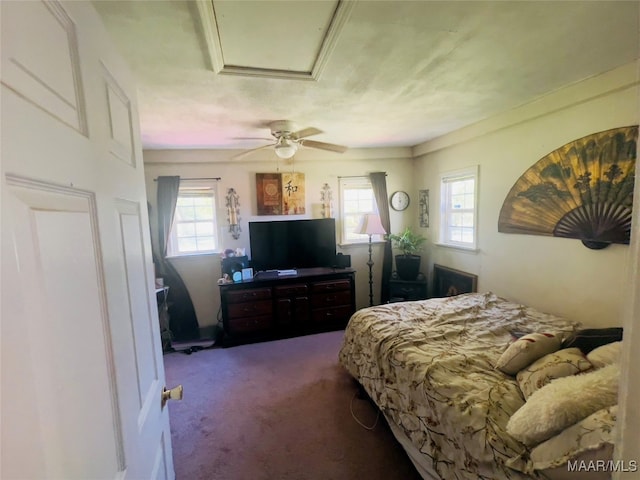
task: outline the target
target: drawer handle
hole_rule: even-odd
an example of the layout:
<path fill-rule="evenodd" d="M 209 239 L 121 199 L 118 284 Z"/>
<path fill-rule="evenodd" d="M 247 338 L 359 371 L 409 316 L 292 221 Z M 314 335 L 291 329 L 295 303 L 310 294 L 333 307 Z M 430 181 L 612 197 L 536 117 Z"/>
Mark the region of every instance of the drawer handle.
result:
<path fill-rule="evenodd" d="M 335 296 L 329 296 L 331 297 L 326 297 L 326 302 L 329 303 L 334 302 L 336 298 Z"/>

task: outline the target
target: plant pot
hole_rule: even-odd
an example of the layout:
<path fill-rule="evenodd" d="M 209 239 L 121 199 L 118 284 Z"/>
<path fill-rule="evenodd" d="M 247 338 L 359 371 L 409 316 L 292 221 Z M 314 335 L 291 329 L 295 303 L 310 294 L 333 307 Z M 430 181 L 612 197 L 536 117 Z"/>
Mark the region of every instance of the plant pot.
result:
<path fill-rule="evenodd" d="M 415 281 L 419 273 L 420 269 L 421 256 L 417 255 L 395 255 L 397 273 L 400 279 L 410 281 Z"/>

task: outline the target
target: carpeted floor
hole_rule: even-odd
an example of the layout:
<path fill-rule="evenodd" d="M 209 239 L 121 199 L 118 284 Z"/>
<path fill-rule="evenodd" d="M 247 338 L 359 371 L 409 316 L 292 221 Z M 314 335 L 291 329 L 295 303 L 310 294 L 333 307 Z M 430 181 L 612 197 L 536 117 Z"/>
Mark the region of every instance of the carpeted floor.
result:
<path fill-rule="evenodd" d="M 355 382 L 338 363 L 337 356 L 344 332 L 338 331 L 288 339 L 227 348 L 216 348 L 199 351 L 191 355 L 172 353 L 165 355 L 167 385 L 184 385 L 184 401 L 169 403 L 175 468 L 177 480 L 347 480 L 352 479 L 419 480 L 419 475 L 381 417 L 375 429 L 369 431 L 357 424 L 350 413 L 350 403 L 357 389 Z M 367 400 L 357 398 L 353 400 L 353 412 L 366 425 L 373 425 L 377 412 Z"/>

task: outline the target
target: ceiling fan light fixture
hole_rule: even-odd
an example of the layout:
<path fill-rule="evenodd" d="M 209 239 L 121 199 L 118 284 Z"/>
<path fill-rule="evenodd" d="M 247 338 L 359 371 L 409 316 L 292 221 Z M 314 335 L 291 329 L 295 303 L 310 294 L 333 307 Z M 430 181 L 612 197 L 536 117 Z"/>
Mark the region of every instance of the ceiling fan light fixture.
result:
<path fill-rule="evenodd" d="M 282 159 L 288 159 L 294 156 L 297 151 L 298 145 L 296 142 L 289 139 L 281 138 L 279 142 L 275 146 L 275 152 L 278 157 Z"/>

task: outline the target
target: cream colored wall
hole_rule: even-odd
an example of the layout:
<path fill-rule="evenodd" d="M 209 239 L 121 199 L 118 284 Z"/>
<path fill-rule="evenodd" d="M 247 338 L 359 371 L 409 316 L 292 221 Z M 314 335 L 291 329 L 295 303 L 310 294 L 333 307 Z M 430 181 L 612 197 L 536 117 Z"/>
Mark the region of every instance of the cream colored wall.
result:
<path fill-rule="evenodd" d="M 185 150 L 144 150 L 145 170 L 148 199 L 153 209 L 150 216 L 153 241 L 157 241 L 156 192 L 155 178 L 160 175 L 178 175 L 185 178 L 220 177 L 218 200 L 218 217 L 222 220 L 220 236 L 224 248 L 249 248 L 248 221 L 281 220 L 303 218 L 321 218 L 321 190 L 324 183 L 329 183 L 333 193 L 334 212 L 338 212 L 338 176 L 364 175 L 374 171 L 386 171 L 389 194 L 398 189 L 408 190 L 412 183 L 412 172 L 413 164 L 408 147 L 385 149 L 364 149 L 350 151 L 342 155 L 307 150 L 296 155 L 295 170 L 305 174 L 307 214 L 295 216 L 257 216 L 255 184 L 255 173 L 276 173 L 276 162 L 272 152 L 258 152 L 247 161 L 227 161 L 231 153 L 223 151 Z M 216 325 L 220 303 L 217 281 L 221 276 L 219 255 L 198 255 L 175 258 L 171 260 L 183 278 L 193 300 L 200 328 Z M 369 305 L 368 250 L 366 245 L 338 246 L 338 251 L 351 255 L 352 267 L 356 269 L 356 300 L 358 309 Z M 224 207 L 224 197 L 229 187 L 235 188 L 240 198 L 241 236 L 235 241 L 225 228 L 226 214 Z M 379 302 L 382 244 L 373 244 L 374 276 L 374 302 Z M 415 212 L 412 206 L 403 213 L 391 211 L 392 230 L 398 231 L 411 223 Z M 281 172 L 290 170 L 292 166 L 281 161 L 278 166 Z M 338 218 L 336 228 L 340 228 Z"/>
<path fill-rule="evenodd" d="M 428 254 L 429 264 L 436 263 L 478 274 L 478 291 L 490 290 L 511 300 L 531 305 L 542 310 L 571 318 L 592 326 L 621 326 L 625 297 L 629 294 L 625 277 L 625 269 L 629 260 L 629 246 L 613 245 L 603 250 L 589 250 L 577 240 L 537 236 L 497 233 L 499 213 L 506 195 L 519 177 L 540 158 L 566 143 L 589 134 L 616 127 L 639 124 L 637 65 L 632 64 L 546 96 L 538 101 L 477 124 L 415 148 L 414 192 L 421 188 L 430 188 L 431 204 L 430 227 L 421 231 L 429 238 Z M 478 239 L 479 252 L 467 252 L 437 245 L 439 214 L 439 174 L 468 166 L 479 164 Z"/>

